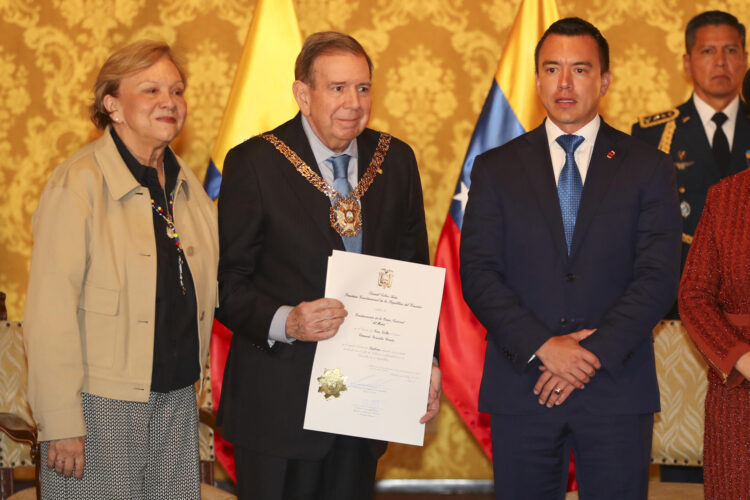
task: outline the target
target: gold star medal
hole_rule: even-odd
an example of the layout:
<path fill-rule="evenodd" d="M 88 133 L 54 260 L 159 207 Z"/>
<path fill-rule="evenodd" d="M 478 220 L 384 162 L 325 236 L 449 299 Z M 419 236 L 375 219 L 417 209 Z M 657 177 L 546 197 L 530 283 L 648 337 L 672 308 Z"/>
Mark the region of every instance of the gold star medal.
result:
<path fill-rule="evenodd" d="M 347 388 L 345 384 L 347 377 L 342 375 L 339 369 L 337 368 L 332 370 L 324 369 L 324 373 L 323 376 L 317 378 L 318 383 L 320 384 L 318 392 L 323 393 L 326 400 L 328 400 L 332 397 L 336 398 L 340 397 L 341 393 L 347 390 Z"/>

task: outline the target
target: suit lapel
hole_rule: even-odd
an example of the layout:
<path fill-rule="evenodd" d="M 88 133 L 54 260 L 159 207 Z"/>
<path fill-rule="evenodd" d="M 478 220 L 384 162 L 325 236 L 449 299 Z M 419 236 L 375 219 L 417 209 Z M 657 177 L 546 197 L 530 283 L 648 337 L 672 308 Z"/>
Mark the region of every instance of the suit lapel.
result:
<path fill-rule="evenodd" d="M 619 148 L 613 134 L 614 130 L 602 120 L 597 136 L 589 165 L 576 220 L 570 255 L 573 259 L 584 238 L 587 230 L 597 212 L 599 207 L 613 180 L 627 152 Z"/>
<path fill-rule="evenodd" d="M 283 175 L 289 184 L 292 192 L 296 195 L 301 212 L 311 219 L 314 225 L 323 235 L 333 249 L 344 250 L 343 242 L 341 238 L 330 225 L 329 214 L 331 204 L 328 198 L 299 174 L 294 166 L 283 157 L 280 164 Z M 289 128 L 279 132 L 279 138 L 285 143 L 315 172 L 320 176 L 320 171 L 302 126 L 300 113 L 292 122 Z"/>
<path fill-rule="evenodd" d="M 373 246 L 377 240 L 377 211 L 378 207 L 382 206 L 382 197 L 384 194 L 383 186 L 384 180 L 378 174 L 373 183 L 361 199 L 363 227 L 362 242 L 362 254 L 374 255 Z M 358 163 L 358 183 L 368 167 L 374 153 L 376 144 L 366 138 L 368 131 L 366 130 L 357 137 Z M 387 170 L 388 154 L 383 164 L 383 171 Z"/>
<path fill-rule="evenodd" d="M 526 147 L 521 156 L 521 161 L 524 166 L 523 170 L 536 195 L 543 217 L 551 233 L 556 248 L 563 258 L 567 260 L 567 247 L 557 189 L 549 151 L 549 147 L 545 128 L 543 124 L 530 132 L 526 137 L 527 142 Z"/>

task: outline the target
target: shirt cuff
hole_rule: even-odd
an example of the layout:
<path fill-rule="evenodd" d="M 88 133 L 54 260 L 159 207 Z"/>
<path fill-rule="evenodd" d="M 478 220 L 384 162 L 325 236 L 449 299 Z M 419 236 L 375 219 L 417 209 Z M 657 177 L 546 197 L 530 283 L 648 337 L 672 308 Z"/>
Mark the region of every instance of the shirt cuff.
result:
<path fill-rule="evenodd" d="M 269 328 L 268 339 L 269 346 L 273 346 L 276 341 L 287 343 L 292 343 L 297 339 L 287 337 L 285 329 L 288 316 L 294 307 L 282 304 L 277 310 L 274 315 Z"/>

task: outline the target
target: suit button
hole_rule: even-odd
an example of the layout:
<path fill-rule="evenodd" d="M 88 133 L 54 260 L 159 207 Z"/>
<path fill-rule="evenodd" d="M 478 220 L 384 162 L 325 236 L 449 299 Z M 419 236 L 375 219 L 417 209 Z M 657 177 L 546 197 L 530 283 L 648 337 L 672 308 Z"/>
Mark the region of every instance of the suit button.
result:
<path fill-rule="evenodd" d="M 187 256 L 193 256 L 194 254 L 194 247 L 192 246 L 188 246 L 188 249 L 187 247 L 186 252 Z"/>
<path fill-rule="evenodd" d="M 568 321 L 566 318 L 560 318 L 559 322 L 561 326 L 562 325 L 566 325 Z"/>
<path fill-rule="evenodd" d="M 570 273 L 569 272 L 566 276 L 566 280 L 569 282 L 571 282 L 575 281 L 576 277 L 574 274 Z"/>
<path fill-rule="evenodd" d="M 685 187 L 679 187 L 679 192 L 680 194 L 684 194 L 686 191 Z"/>

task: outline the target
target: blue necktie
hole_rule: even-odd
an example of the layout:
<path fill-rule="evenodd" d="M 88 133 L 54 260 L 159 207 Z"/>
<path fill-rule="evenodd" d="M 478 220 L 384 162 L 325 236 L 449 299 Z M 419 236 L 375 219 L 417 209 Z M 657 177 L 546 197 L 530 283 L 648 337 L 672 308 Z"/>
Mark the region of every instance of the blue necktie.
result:
<path fill-rule="evenodd" d="M 570 254 L 573 234 L 582 191 L 582 179 L 575 160 L 575 151 L 584 140 L 584 136 L 570 135 L 560 135 L 556 140 L 564 150 L 566 155 L 566 159 L 558 181 L 558 193 L 568 252 Z"/>
<path fill-rule="evenodd" d="M 343 196 L 348 196 L 351 191 L 351 186 L 348 181 L 348 170 L 350 155 L 346 154 L 331 156 L 326 160 L 333 165 L 334 177 L 333 188 Z M 362 229 L 358 235 L 350 237 L 342 236 L 342 238 L 346 251 L 351 252 L 361 253 L 362 247 Z"/>

